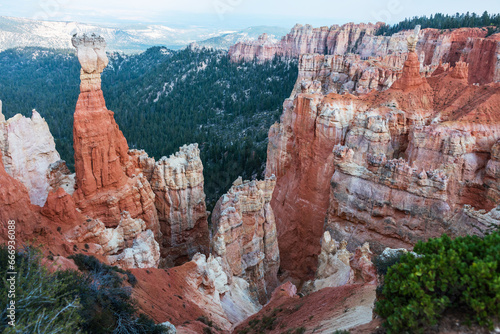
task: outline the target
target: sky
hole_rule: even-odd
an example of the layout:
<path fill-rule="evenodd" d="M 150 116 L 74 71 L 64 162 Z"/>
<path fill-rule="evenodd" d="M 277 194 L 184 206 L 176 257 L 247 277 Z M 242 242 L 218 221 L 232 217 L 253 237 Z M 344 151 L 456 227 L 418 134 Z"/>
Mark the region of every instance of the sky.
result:
<path fill-rule="evenodd" d="M 279 1 L 267 0 L 101 0 L 87 0 L 83 1 L 71 0 L 0 0 L 0 15 L 48 20 L 74 21 L 114 25 L 134 24 L 141 23 L 146 24 L 155 23 L 174 27 L 193 26 L 215 27 L 226 29 L 242 29 L 250 26 L 265 25 L 290 27 L 297 23 L 319 26 L 336 24 L 383 21 L 389 23 L 396 23 L 407 17 L 433 14 L 438 12 L 452 14 L 459 12 L 471 12 L 482 13 L 486 10 L 491 13 L 500 13 L 500 0 L 452 0 L 439 1 L 435 0 L 370 0 L 344 1 L 298 0 Z"/>

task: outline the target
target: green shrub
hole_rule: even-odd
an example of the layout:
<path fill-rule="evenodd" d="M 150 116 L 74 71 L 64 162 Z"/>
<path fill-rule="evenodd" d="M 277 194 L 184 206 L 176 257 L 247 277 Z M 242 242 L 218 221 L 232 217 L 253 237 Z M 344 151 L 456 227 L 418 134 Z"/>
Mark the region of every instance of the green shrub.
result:
<path fill-rule="evenodd" d="M 5 333 L 81 333 L 80 328 L 82 320 L 78 313 L 81 308 L 78 296 L 67 293 L 74 281 L 70 275 L 52 274 L 41 264 L 42 254 L 35 249 L 27 248 L 15 254 L 16 259 L 14 267 L 16 272 L 15 279 L 15 296 L 9 296 L 9 283 L 7 279 L 13 275 L 8 274 L 8 260 L 9 252 L 6 246 L 1 245 L 0 250 L 0 303 L 1 307 L 0 318 L 0 332 Z M 15 327 L 9 326 L 7 317 L 8 313 L 7 306 L 11 300 L 15 300 Z"/>
<path fill-rule="evenodd" d="M 492 318 L 500 316 L 500 267 L 499 263 L 500 245 L 500 233 L 496 232 L 481 238 L 474 236 L 461 237 L 451 240 L 447 235 L 424 242 L 420 242 L 415 246 L 414 251 L 422 256 L 416 257 L 410 253 L 402 256 L 399 263 L 389 268 L 385 280 L 385 284 L 382 291 L 384 298 L 376 303 L 376 312 L 386 319 L 384 325 L 389 333 L 424 332 L 427 327 L 435 325 L 445 310 L 452 308 L 458 309 L 472 320 L 483 326 L 492 326 Z"/>
<path fill-rule="evenodd" d="M 197 321 L 199 321 L 210 327 L 213 327 L 213 322 L 206 317 L 205 316 L 201 316 L 197 318 Z"/>
<path fill-rule="evenodd" d="M 496 27 L 488 27 L 487 29 L 488 31 L 486 36 L 484 37 L 488 37 L 492 35 L 500 32 L 500 29 Z"/>
<path fill-rule="evenodd" d="M 260 329 L 263 331 L 266 330 L 270 330 L 274 329 L 274 324 L 276 320 L 276 317 L 270 316 L 264 316 L 261 321 Z"/>
<path fill-rule="evenodd" d="M 306 328 L 304 327 L 300 327 L 296 329 L 294 333 L 297 334 L 304 334 L 306 332 Z"/>

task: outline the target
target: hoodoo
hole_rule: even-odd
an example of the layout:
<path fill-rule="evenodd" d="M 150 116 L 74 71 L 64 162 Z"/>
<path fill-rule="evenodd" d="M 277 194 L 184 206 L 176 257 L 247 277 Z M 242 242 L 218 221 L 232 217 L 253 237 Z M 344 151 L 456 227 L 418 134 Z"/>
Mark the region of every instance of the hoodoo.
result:
<path fill-rule="evenodd" d="M 426 84 L 426 79 L 421 76 L 420 71 L 420 63 L 418 57 L 419 56 L 415 53 L 418 40 L 418 36 L 420 31 L 420 26 L 417 26 L 414 31 L 414 34 L 409 36 L 407 40 L 408 51 L 408 55 L 406 61 L 404 62 L 403 69 L 401 76 L 392 86 L 392 88 L 397 89 L 405 90 L 417 87 Z"/>
<path fill-rule="evenodd" d="M 101 73 L 109 62 L 105 53 L 106 42 L 100 36 L 78 36 L 74 35 L 72 41 L 77 50 L 78 58 L 82 67 L 80 76 L 81 80 L 80 93 L 74 115 L 74 122 L 73 135 L 75 155 L 76 189 L 74 196 L 76 203 L 83 213 L 102 220 L 108 227 L 117 227 L 122 211 L 128 211 L 133 218 L 140 218 L 144 220 L 148 228 L 154 231 L 155 235 L 159 236 L 159 226 L 157 214 L 154 205 L 154 194 L 143 174 L 135 174 L 135 169 L 131 158 L 128 154 L 128 146 L 126 140 L 114 119 L 113 112 L 106 108 L 101 86 Z"/>
<path fill-rule="evenodd" d="M 151 230 L 161 247 L 162 266 L 172 266 L 187 262 L 198 252 L 209 254 L 209 236 L 203 184 L 203 169 L 197 145 L 185 146 L 177 153 L 169 158 L 163 158 L 156 162 L 143 151 L 129 150 L 127 142 L 115 121 L 113 112 L 107 109 L 101 88 L 101 74 L 108 62 L 105 50 L 106 44 L 103 38 L 93 35 L 75 36 L 72 40 L 82 67 L 80 92 L 74 116 L 74 140 L 76 181 L 75 202 L 84 214 L 100 221 L 92 225 L 98 227 L 101 222 L 105 224 L 97 229 L 121 227 L 124 215 L 128 219 L 144 221 L 146 225 L 140 230 Z M 154 244 L 148 237 L 142 236 L 152 246 L 153 255 L 157 253 Z M 128 259 L 123 263 L 134 263 Z M 138 221 L 137 226 L 143 225 Z"/>

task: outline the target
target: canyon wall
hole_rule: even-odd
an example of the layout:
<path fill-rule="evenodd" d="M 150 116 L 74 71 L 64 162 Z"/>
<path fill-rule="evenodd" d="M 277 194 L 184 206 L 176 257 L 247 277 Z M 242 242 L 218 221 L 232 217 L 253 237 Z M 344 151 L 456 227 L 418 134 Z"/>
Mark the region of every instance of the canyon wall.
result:
<path fill-rule="evenodd" d="M 486 225 L 464 213 L 464 204 L 488 211 L 494 208 L 498 190 L 497 162 L 495 145 L 500 137 L 500 118 L 497 108 L 500 97 L 500 85 L 495 83 L 480 86 L 470 84 L 472 65 L 457 61 L 454 66 L 441 66 L 436 73 L 425 78 L 419 74 L 418 45 L 415 40 L 408 55 L 398 80 L 388 90 L 357 96 L 325 92 L 319 82 L 316 90 L 302 88 L 285 101 L 283 114 L 279 123 L 272 126 L 269 133 L 267 175 L 276 174 L 277 181 L 271 204 L 275 214 L 281 258 L 281 267 L 293 277 L 304 279 L 313 278 L 317 265 L 317 257 L 321 249 L 319 241 L 326 228 L 335 240 L 349 240 L 350 251 L 368 241 L 375 252 L 381 252 L 385 247 L 400 248 L 411 248 L 416 241 L 447 233 L 452 236 L 483 232 Z"/>
<path fill-rule="evenodd" d="M 295 25 L 290 32 L 279 41 L 275 43 L 269 41 L 264 36 L 255 41 L 246 41 L 240 42 L 229 48 L 229 55 L 232 61 L 236 62 L 241 61 L 250 61 L 254 59 L 260 62 L 271 60 L 276 56 L 291 58 L 297 58 L 302 54 L 307 53 L 332 54 L 345 54 L 349 52 L 353 52 L 361 42 L 365 35 L 372 35 L 383 23 L 371 24 L 359 24 L 349 23 L 341 26 L 335 25 L 328 27 L 324 26 L 319 28 L 314 28 L 310 25 L 303 26 L 299 24 Z"/>
<path fill-rule="evenodd" d="M 374 36 L 380 24 L 349 24 L 338 26 L 314 28 L 308 25 L 304 26 L 296 25 L 289 34 L 283 37 L 281 41 L 273 43 L 264 38 L 254 41 L 245 41 L 237 43 L 228 50 L 232 62 L 257 60 L 259 62 L 269 61 L 276 56 L 299 59 L 299 73 L 294 93 L 300 92 L 304 88 L 311 90 L 323 89 L 324 94 L 349 92 L 359 94 L 364 94 L 374 89 L 382 91 L 389 88 L 394 81 L 401 75 L 403 65 L 406 60 L 406 40 L 412 31 L 404 31 L 388 36 Z M 457 61 L 464 61 L 472 67 L 469 82 L 482 84 L 500 81 L 500 34 L 495 34 L 486 38 L 487 28 L 464 28 L 448 30 L 428 29 L 420 30 L 416 51 L 421 66 L 420 70 L 424 76 L 428 76 L 442 63 L 449 63 L 453 67 Z"/>

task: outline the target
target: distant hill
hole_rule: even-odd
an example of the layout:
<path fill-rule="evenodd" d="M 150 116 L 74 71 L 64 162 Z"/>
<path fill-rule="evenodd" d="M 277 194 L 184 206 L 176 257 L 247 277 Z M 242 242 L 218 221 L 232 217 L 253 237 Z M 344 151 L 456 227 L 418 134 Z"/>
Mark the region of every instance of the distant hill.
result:
<path fill-rule="evenodd" d="M 264 33 L 268 34 L 270 40 L 278 40 L 289 32 L 289 29 L 287 28 L 272 26 L 258 26 L 254 27 L 250 27 L 240 31 L 227 33 L 201 41 L 196 43 L 201 47 L 209 47 L 217 49 L 229 49 L 229 47 L 241 41 L 246 40 L 255 40 Z"/>
<path fill-rule="evenodd" d="M 241 31 L 230 31 L 212 28 L 200 27 L 173 28 L 162 25 L 146 25 L 140 24 L 124 26 L 109 27 L 98 25 L 75 22 L 49 21 L 38 21 L 29 19 L 0 16 L 0 51 L 18 47 L 42 47 L 60 49 L 67 49 L 72 48 L 71 37 L 74 33 L 92 32 L 103 36 L 108 44 L 108 51 L 118 51 L 126 53 L 139 53 L 153 46 L 163 46 L 173 49 L 179 49 L 199 40 L 202 46 L 209 46 L 216 49 L 226 49 L 231 45 L 242 39 L 254 39 L 264 32 L 280 37 L 286 34 L 288 29 L 276 27 L 251 27 Z"/>

